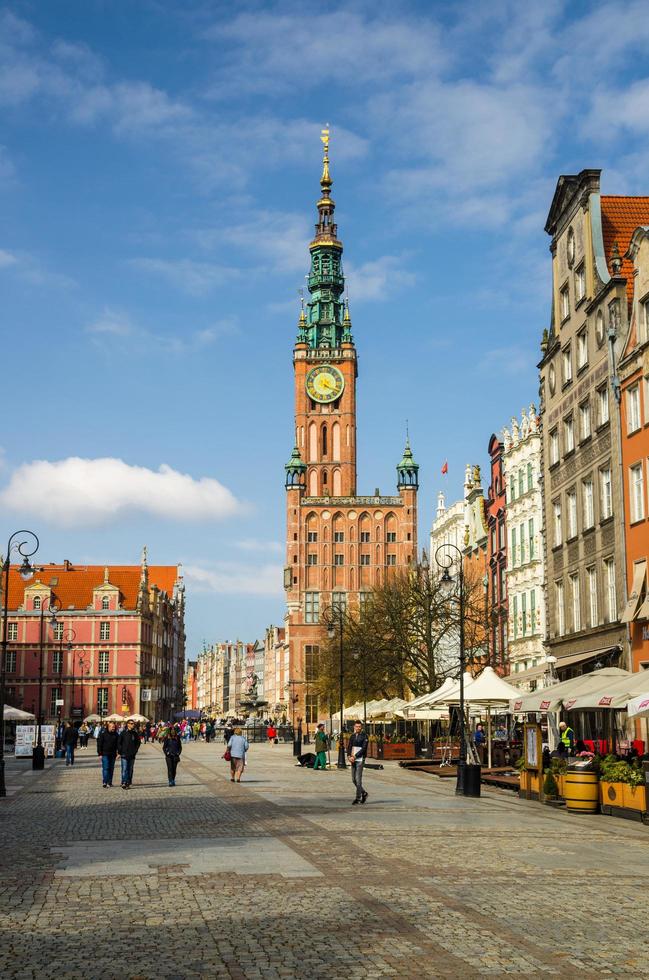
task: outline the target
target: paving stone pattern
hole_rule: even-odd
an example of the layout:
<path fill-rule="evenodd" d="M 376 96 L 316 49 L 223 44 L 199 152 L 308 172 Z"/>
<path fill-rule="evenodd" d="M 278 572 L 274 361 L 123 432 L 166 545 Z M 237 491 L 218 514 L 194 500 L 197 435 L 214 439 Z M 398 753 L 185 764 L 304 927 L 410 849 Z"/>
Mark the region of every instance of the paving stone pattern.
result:
<path fill-rule="evenodd" d="M 350 773 L 296 769 L 288 746 L 253 745 L 242 785 L 232 785 L 220 745 L 191 744 L 183 754 L 175 789 L 168 786 L 160 747 L 144 745 L 136 762 L 134 788 L 104 790 L 92 743 L 71 769 L 56 761 L 42 773 L 31 774 L 28 761 L 13 763 L 8 772 L 12 793 L 0 803 L 0 976 L 11 978 L 128 978 L 132 980 L 325 978 L 522 976 L 582 976 L 649 977 L 649 958 L 645 906 L 649 874 L 649 827 L 612 818 L 571 815 L 490 790 L 479 800 L 456 799 L 450 782 L 398 769 L 395 763 L 366 774 L 368 805 L 353 808 Z"/>

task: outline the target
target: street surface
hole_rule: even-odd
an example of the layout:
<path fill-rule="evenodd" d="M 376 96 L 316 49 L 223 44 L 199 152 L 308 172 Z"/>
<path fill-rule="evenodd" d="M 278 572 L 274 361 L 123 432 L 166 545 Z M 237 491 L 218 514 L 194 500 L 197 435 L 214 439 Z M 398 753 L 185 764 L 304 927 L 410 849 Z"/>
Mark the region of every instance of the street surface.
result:
<path fill-rule="evenodd" d="M 133 789 L 104 789 L 93 742 L 70 770 L 58 760 L 43 773 L 31 774 L 30 762 L 12 762 L 7 775 L 16 791 L 0 804 L 2 941 L 0 945 L 0 977 L 22 978 L 265 978 L 471 977 L 476 976 L 649 976 L 646 898 L 649 881 L 649 827 L 614 818 L 572 815 L 491 790 L 479 800 L 456 798 L 449 782 L 400 770 L 395 763 L 367 773 L 368 804 L 353 808 L 350 772 L 316 772 L 294 768 L 290 745 L 252 745 L 242 785 L 231 784 L 222 744 L 192 744 L 184 749 L 175 789 L 168 787 L 161 748 L 143 745 L 136 763 Z"/>

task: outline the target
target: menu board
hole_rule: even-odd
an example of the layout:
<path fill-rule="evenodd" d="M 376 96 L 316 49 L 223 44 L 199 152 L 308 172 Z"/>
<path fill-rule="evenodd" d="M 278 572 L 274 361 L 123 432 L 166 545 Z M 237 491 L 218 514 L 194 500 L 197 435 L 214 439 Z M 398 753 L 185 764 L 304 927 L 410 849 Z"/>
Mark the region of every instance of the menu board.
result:
<path fill-rule="evenodd" d="M 524 725 L 525 731 L 524 739 L 525 765 L 526 769 L 538 770 L 541 768 L 542 756 L 542 738 L 540 725 L 532 723 Z"/>
<path fill-rule="evenodd" d="M 15 757 L 31 757 L 33 753 L 33 747 L 37 744 L 38 732 L 38 725 L 17 725 L 16 730 L 15 753 Z M 41 725 L 41 740 L 45 753 L 46 757 L 54 757 L 55 747 L 55 725 Z"/>

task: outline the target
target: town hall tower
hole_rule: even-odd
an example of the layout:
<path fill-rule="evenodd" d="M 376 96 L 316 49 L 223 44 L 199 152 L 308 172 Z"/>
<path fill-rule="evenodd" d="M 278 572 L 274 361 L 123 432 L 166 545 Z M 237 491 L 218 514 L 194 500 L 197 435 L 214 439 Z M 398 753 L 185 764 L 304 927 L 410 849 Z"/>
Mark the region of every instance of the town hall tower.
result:
<path fill-rule="evenodd" d="M 325 716 L 327 705 L 320 706 L 308 683 L 314 679 L 319 648 L 325 640 L 324 624 L 331 608 L 348 613 L 361 609 L 365 596 L 393 570 L 406 568 L 417 558 L 417 507 L 418 469 L 408 441 L 397 469 L 397 496 L 357 496 L 356 447 L 356 383 L 358 367 L 348 303 L 344 299 L 343 250 L 334 217 L 329 160 L 329 130 L 323 130 L 324 157 L 315 236 L 310 246 L 309 300 L 301 310 L 293 355 L 295 404 L 295 447 L 285 468 L 287 499 L 287 553 L 284 580 L 287 597 L 286 634 L 289 652 L 289 683 L 294 703 L 294 717 L 304 717 L 310 724 Z"/>

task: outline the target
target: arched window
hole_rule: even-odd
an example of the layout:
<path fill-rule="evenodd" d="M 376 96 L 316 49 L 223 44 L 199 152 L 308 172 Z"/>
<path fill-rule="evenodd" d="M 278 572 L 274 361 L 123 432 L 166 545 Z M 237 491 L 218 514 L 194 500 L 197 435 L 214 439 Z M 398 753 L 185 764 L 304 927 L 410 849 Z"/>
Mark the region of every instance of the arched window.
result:
<path fill-rule="evenodd" d="M 317 452 L 317 428 L 315 422 L 311 422 L 309 425 L 309 462 L 316 462 L 318 457 Z"/>
<path fill-rule="evenodd" d="M 318 497 L 318 480 L 317 471 L 313 468 L 310 473 L 309 480 L 309 492 L 310 496 L 314 497 Z"/>
<path fill-rule="evenodd" d="M 104 596 L 102 599 L 102 609 L 106 610 L 110 608 L 110 601 L 108 596 Z"/>
<path fill-rule="evenodd" d="M 41 601 L 41 597 L 37 595 L 37 596 L 34 597 L 33 602 L 33 608 L 36 609 L 41 609 L 42 605 Z"/>
<path fill-rule="evenodd" d="M 328 495 L 328 475 L 326 470 L 323 470 L 322 475 L 322 481 L 323 495 Z"/>
<path fill-rule="evenodd" d="M 340 454 L 341 450 L 340 443 L 340 426 L 338 422 L 334 422 L 332 429 L 332 458 L 337 461 L 340 460 Z"/>
<path fill-rule="evenodd" d="M 341 473 L 339 469 L 335 469 L 333 472 L 333 492 L 334 496 L 342 496 L 342 488 Z"/>
<path fill-rule="evenodd" d="M 327 439 L 328 435 L 327 430 L 327 426 L 323 424 L 322 429 L 322 456 L 325 457 L 328 452 L 328 443 Z"/>

